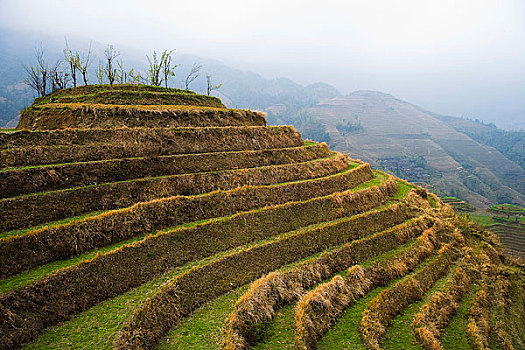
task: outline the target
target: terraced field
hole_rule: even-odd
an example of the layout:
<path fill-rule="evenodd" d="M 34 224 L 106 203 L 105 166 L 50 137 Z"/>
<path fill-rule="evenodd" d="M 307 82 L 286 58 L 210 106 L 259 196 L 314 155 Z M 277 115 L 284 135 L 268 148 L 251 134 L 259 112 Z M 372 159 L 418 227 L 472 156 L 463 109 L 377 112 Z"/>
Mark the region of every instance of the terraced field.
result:
<path fill-rule="evenodd" d="M 461 219 L 435 196 L 417 187 L 370 168 L 367 164 L 330 151 L 326 145 L 306 141 L 291 127 L 268 127 L 261 112 L 227 110 L 218 100 L 179 90 L 118 85 L 111 90 L 104 86 L 82 87 L 41 98 L 23 112 L 18 131 L 0 134 L 0 349 L 259 349 L 450 348 L 521 348 L 525 345 L 523 270 L 503 255 L 498 239 Z M 464 343 L 449 340 L 464 336 Z"/>

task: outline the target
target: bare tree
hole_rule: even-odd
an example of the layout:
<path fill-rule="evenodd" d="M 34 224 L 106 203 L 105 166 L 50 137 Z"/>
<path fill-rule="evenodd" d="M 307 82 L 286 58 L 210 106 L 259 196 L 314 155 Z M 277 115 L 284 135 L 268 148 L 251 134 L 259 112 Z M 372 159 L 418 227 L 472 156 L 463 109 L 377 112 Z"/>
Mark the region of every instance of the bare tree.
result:
<path fill-rule="evenodd" d="M 103 84 L 104 82 L 104 77 L 105 73 L 104 69 L 104 65 L 99 59 L 98 65 L 96 71 L 96 76 L 99 84 Z"/>
<path fill-rule="evenodd" d="M 41 43 L 40 47 L 35 50 L 35 55 L 37 63 L 36 66 L 26 67 L 25 68 L 27 76 L 24 82 L 35 90 L 39 96 L 46 96 L 47 84 L 49 77 L 49 68 L 45 60 L 45 49 Z"/>
<path fill-rule="evenodd" d="M 49 73 L 52 86 L 52 90 L 53 92 L 57 90 L 66 88 L 70 78 L 68 73 L 64 67 L 62 60 L 58 60 L 51 68 Z"/>
<path fill-rule="evenodd" d="M 104 68 L 104 72 L 112 88 L 117 76 L 117 69 L 114 67 L 116 58 L 121 54 L 118 51 L 114 49 L 113 45 L 108 45 L 104 52 L 106 61 L 106 64 Z"/>
<path fill-rule="evenodd" d="M 119 80 L 120 84 L 123 84 L 127 82 L 127 78 L 128 72 L 125 71 L 122 59 L 118 60 L 117 59 L 118 71 L 117 77 Z"/>
<path fill-rule="evenodd" d="M 176 50 L 172 50 L 170 51 L 166 50 L 162 53 L 160 61 L 161 69 L 164 79 L 165 86 L 167 89 L 168 85 L 168 81 L 170 77 L 174 77 L 175 76 L 174 69 L 175 68 L 179 66 L 178 64 L 172 64 L 172 53 Z"/>
<path fill-rule="evenodd" d="M 67 39 L 65 40 L 66 44 L 66 49 L 64 49 L 64 58 L 67 63 L 68 63 L 70 70 L 70 75 L 73 83 L 73 87 L 77 87 L 77 71 L 79 67 L 80 56 L 78 52 L 73 52 L 70 48 Z"/>
<path fill-rule="evenodd" d="M 185 89 L 188 90 L 189 90 L 189 86 L 193 81 L 199 77 L 199 73 L 203 66 L 202 64 L 195 62 L 194 62 L 190 71 L 185 80 Z"/>
<path fill-rule="evenodd" d="M 154 86 L 161 86 L 162 82 L 162 79 L 161 75 L 162 65 L 160 61 L 158 60 L 156 51 L 153 51 L 152 58 L 148 56 L 147 57 L 149 63 L 148 78 L 150 84 Z"/>
<path fill-rule="evenodd" d="M 212 77 L 210 74 L 206 74 L 207 90 L 207 95 L 210 96 L 212 91 L 217 90 L 222 86 L 222 83 L 217 85 L 214 85 L 212 81 Z"/>
<path fill-rule="evenodd" d="M 88 48 L 88 53 L 85 55 L 80 56 L 76 63 L 78 64 L 77 69 L 81 72 L 84 84 L 84 85 L 88 85 L 88 69 L 90 65 L 92 60 L 95 57 L 92 57 L 92 41 L 90 41 L 89 50 Z"/>

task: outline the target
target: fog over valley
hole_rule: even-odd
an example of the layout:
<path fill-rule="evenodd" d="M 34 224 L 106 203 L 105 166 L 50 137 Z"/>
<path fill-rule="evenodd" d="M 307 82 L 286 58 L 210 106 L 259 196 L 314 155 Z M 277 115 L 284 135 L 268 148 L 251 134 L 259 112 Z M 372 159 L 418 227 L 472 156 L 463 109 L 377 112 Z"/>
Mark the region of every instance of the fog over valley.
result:
<path fill-rule="evenodd" d="M 245 2 L 232 0 L 220 1 L 165 2 L 161 1 L 136 2 L 122 1 L 6 1 L 0 2 L 0 33 L 32 33 L 31 51 L 40 41 L 46 44 L 51 37 L 63 43 L 64 36 L 84 46 L 77 45 L 77 49 L 87 49 L 90 40 L 106 44 L 111 42 L 123 51 L 128 48 L 143 52 L 175 48 L 177 53 L 196 55 L 206 59 L 216 59 L 233 68 L 255 72 L 266 78 L 284 77 L 304 85 L 320 81 L 333 85 L 344 94 L 359 90 L 373 90 L 388 93 L 442 115 L 459 116 L 491 122 L 504 129 L 525 129 L 525 3 L 519 0 L 495 1 L 338 1 L 332 0 L 315 3 L 296 1 Z"/>

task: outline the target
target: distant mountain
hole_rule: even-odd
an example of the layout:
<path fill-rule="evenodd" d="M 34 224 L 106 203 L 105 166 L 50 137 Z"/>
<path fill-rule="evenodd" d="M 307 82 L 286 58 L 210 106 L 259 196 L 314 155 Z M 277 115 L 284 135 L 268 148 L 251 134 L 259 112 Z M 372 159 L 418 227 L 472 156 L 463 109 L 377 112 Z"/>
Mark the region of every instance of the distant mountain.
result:
<path fill-rule="evenodd" d="M 458 131 L 466 134 L 475 140 L 485 145 L 493 147 L 518 164 L 525 169 L 525 131 L 510 131 L 499 129 L 493 124 L 486 124 L 478 120 L 473 120 L 447 116 L 435 116 L 439 119 L 451 126 Z"/>
<path fill-rule="evenodd" d="M 450 118 L 439 116 L 387 94 L 373 91 L 358 91 L 349 95 L 325 100 L 307 110 L 309 114 L 323 124 L 330 137 L 331 144 L 336 150 L 357 156 L 377 167 L 387 169 L 412 181 L 429 183 L 435 190 L 467 200 L 474 205 L 484 207 L 492 203 L 510 202 L 523 205 L 525 201 L 525 170 L 519 165 L 494 147 L 482 143 L 480 137 L 475 139 L 459 126 L 459 121 L 452 123 Z M 523 153 L 517 148 L 515 152 L 523 157 Z M 523 145 L 523 140 L 515 144 Z"/>

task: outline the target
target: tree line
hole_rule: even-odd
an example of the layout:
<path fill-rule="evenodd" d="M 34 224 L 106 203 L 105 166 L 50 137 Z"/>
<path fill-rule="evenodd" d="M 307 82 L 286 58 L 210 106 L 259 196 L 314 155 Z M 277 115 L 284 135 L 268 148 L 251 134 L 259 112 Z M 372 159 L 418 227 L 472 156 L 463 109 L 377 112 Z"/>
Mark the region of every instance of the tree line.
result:
<path fill-rule="evenodd" d="M 76 87 L 81 84 L 89 85 L 88 70 L 92 65 L 95 58 L 91 41 L 87 53 L 71 49 L 66 38 L 66 46 L 63 52 L 63 57 L 52 64 L 47 63 L 45 55 L 45 48 L 41 45 L 35 49 L 36 64 L 24 67 L 26 71 L 25 83 L 37 92 L 37 96 L 43 96 L 61 89 Z M 112 89 L 114 84 L 143 84 L 168 87 L 170 79 L 175 76 L 175 68 L 181 66 L 173 61 L 173 54 L 175 50 L 165 50 L 159 53 L 154 50 L 151 56 L 147 55 L 148 64 L 146 74 L 132 68 L 125 68 L 120 52 L 112 45 L 108 45 L 104 51 L 104 58 L 98 61 L 98 65 L 95 69 L 95 75 L 99 84 L 109 83 Z M 191 84 L 200 76 L 203 65 L 195 61 L 184 81 L 184 89 L 189 90 Z M 206 72 L 206 92 L 208 96 L 215 90 L 219 89 L 223 85 L 214 83 L 211 75 Z"/>

